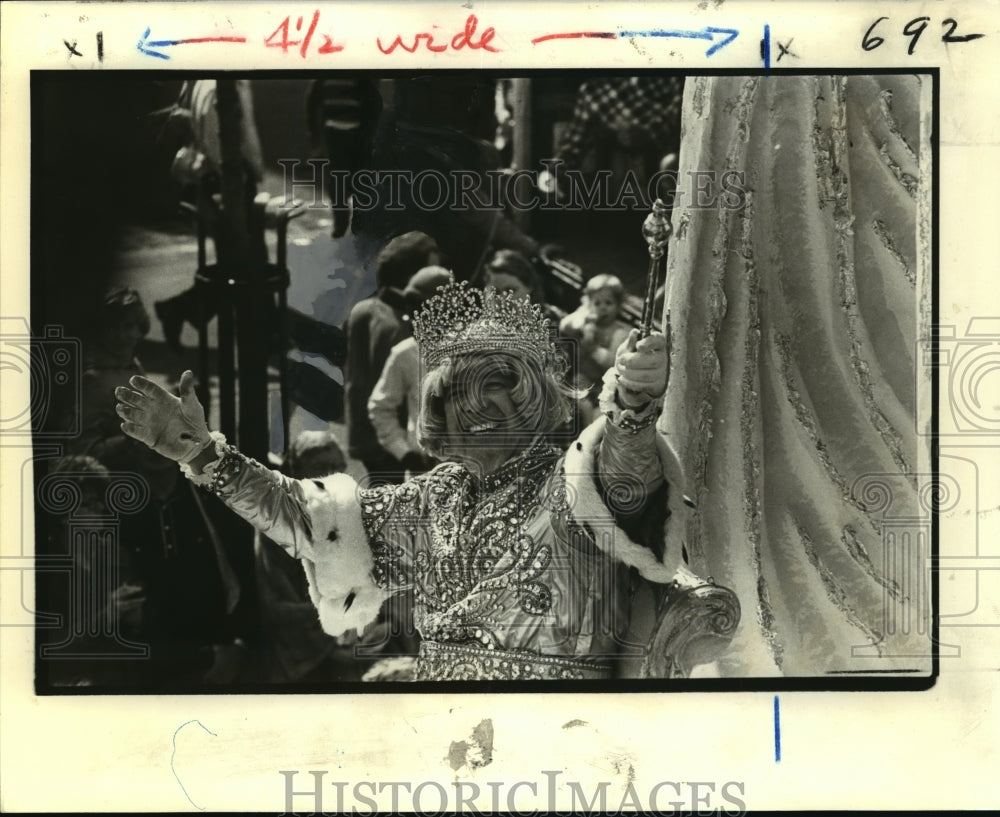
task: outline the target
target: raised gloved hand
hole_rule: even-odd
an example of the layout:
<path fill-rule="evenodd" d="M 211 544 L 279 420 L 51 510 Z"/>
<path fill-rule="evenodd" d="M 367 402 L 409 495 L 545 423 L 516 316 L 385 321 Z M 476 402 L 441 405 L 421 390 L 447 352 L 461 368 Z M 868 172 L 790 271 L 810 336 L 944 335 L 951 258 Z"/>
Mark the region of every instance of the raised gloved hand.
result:
<path fill-rule="evenodd" d="M 618 382 L 618 399 L 623 408 L 638 408 L 652 400 L 660 397 L 665 393 L 669 377 L 670 355 L 670 345 L 669 340 L 670 326 L 667 322 L 667 336 L 657 332 L 640 339 L 638 330 L 633 329 L 626 340 L 619 347 L 616 354 L 616 366 Z"/>
<path fill-rule="evenodd" d="M 206 422 L 204 410 L 194 392 L 194 374 L 189 370 L 182 374 L 179 385 L 180 397 L 175 396 L 157 384 L 142 376 L 130 377 L 129 387 L 122 386 L 115 388 L 116 412 L 123 420 L 121 428 L 124 433 L 142 442 L 161 455 L 180 463 L 188 463 L 212 441 Z"/>

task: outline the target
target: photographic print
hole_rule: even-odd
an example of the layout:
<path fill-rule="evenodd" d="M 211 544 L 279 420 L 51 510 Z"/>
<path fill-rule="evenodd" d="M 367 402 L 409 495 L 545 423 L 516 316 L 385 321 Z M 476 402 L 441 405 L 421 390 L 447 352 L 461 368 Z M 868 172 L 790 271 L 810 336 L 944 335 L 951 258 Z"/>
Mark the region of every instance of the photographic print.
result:
<path fill-rule="evenodd" d="M 931 199 L 932 75 L 685 76 L 660 72 L 609 76 L 555 72 L 515 78 L 463 73 L 251 78 L 39 74 L 33 86 L 33 323 L 66 331 L 36 347 L 40 383 L 73 344 L 72 404 L 35 396 L 45 413 L 36 451 L 64 439 L 59 458 L 36 458 L 36 554 L 72 560 L 69 572 L 38 574 L 38 590 L 68 627 L 39 629 L 38 689 L 171 690 L 399 681 L 608 681 L 698 676 L 754 678 L 884 673 L 930 677 L 930 584 L 921 567 L 930 554 L 929 453 L 917 402 L 929 372 L 915 368 L 918 331 L 930 316 L 929 233 L 919 231 Z M 93 190 L 86 213 L 58 195 Z"/>

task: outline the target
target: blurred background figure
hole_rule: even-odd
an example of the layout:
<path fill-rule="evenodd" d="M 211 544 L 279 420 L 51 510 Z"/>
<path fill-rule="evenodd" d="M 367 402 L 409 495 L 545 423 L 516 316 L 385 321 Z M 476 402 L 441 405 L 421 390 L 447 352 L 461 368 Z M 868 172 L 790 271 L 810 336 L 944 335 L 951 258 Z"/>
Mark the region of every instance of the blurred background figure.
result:
<path fill-rule="evenodd" d="M 306 102 L 307 114 L 307 126 L 314 151 L 320 146 L 329 163 L 328 171 L 347 173 L 349 179 L 358 171 L 366 168 L 371 158 L 375 130 L 382 107 L 382 100 L 374 81 L 369 78 L 335 76 L 314 80 L 310 85 Z M 354 191 L 352 183 L 339 180 L 334 182 L 331 189 L 332 237 L 337 239 L 347 233 L 351 219 L 351 201 Z"/>
<path fill-rule="evenodd" d="M 525 299 L 540 307 L 544 316 L 550 324 L 554 335 L 565 313 L 557 307 L 546 302 L 542 281 L 534 266 L 528 258 L 518 251 L 509 249 L 501 249 L 494 253 L 483 269 L 482 282 L 484 286 L 492 286 L 501 294 L 511 292 L 515 297 Z"/>
<path fill-rule="evenodd" d="M 345 370 L 345 415 L 349 455 L 363 463 L 371 485 L 402 482 L 405 474 L 396 457 L 382 447 L 368 414 L 368 402 L 393 347 L 413 332 L 408 318 L 409 308 L 404 292 L 412 277 L 423 268 L 436 265 L 441 257 L 436 241 L 425 233 L 413 231 L 389 240 L 379 253 L 376 265 L 378 291 L 353 306 L 347 323 L 348 355 Z"/>
<path fill-rule="evenodd" d="M 225 221 L 219 217 L 222 185 L 222 154 L 217 96 L 217 80 L 201 79 L 183 84 L 177 103 L 178 109 L 190 111 L 191 143 L 177 152 L 172 167 L 172 175 L 181 185 L 184 198 L 193 202 L 208 225 L 216 245 L 217 256 L 224 260 L 228 257 L 230 236 L 225 233 Z M 266 258 L 263 236 L 263 219 L 254 210 L 254 203 L 264 176 L 262 149 L 256 121 L 253 92 L 249 80 L 235 80 L 240 106 L 240 155 L 244 177 L 245 202 L 255 253 Z"/>
<path fill-rule="evenodd" d="M 379 444 L 397 459 L 409 478 L 430 469 L 435 461 L 423 453 L 418 441 L 417 428 L 421 366 L 416 340 L 410 336 L 392 347 L 379 379 L 374 388 L 368 403 L 369 419 L 376 432 Z M 442 267 L 434 266 L 422 269 L 411 278 L 404 292 L 404 297 L 411 314 L 450 280 L 451 274 Z"/>
<path fill-rule="evenodd" d="M 203 680 L 211 670 L 215 678 L 231 680 L 244 657 L 244 646 L 252 639 L 250 622 L 255 615 L 253 585 L 241 585 L 238 567 L 234 567 L 211 513 L 221 508 L 196 493 L 180 476 L 175 464 L 138 444 L 121 431 L 113 391 L 116 383 L 146 371 L 136 356 L 136 347 L 149 331 L 150 320 L 138 292 L 123 286 L 109 289 L 85 339 L 80 410 L 82 433 L 66 447 L 69 453 L 91 457 L 109 471 L 138 474 L 149 485 L 150 499 L 146 507 L 121 520 L 119 533 L 129 592 L 130 624 L 138 639 L 151 645 L 149 675 L 166 685 Z"/>
<path fill-rule="evenodd" d="M 590 79 L 579 86 L 572 120 L 562 134 L 554 158 L 563 160 L 566 168 L 592 172 L 596 168 L 610 168 L 617 173 L 632 171 L 641 185 L 645 185 L 654 173 L 675 164 L 680 144 L 680 111 L 683 89 L 682 76 L 643 76 Z M 555 182 L 547 172 L 539 180 L 539 185 L 551 193 Z"/>
<path fill-rule="evenodd" d="M 148 481 L 153 496 L 162 500 L 169 496 L 178 480 L 176 469 L 171 462 L 138 446 L 120 430 L 121 419 L 115 414 L 113 390 L 116 384 L 136 374 L 146 374 L 136 354 L 138 344 L 150 331 L 150 318 L 138 292 L 132 288 L 116 286 L 107 290 L 85 337 L 81 386 L 80 421 L 83 433 L 69 445 L 71 453 L 91 455 L 110 470 L 138 472 Z"/>
<path fill-rule="evenodd" d="M 616 276 L 601 274 L 590 278 L 585 287 L 580 307 L 561 321 L 559 330 L 562 337 L 576 340 L 578 352 L 575 386 L 586 393 L 582 408 L 585 423 L 596 418 L 597 403 L 605 372 L 613 365 L 616 350 L 628 337 L 630 327 L 619 318 L 626 294 L 623 284 Z"/>
<path fill-rule="evenodd" d="M 488 174 L 502 170 L 501 155 L 493 143 L 496 136 L 496 83 L 471 73 L 427 75 L 401 79 L 396 82 L 394 101 L 380 119 L 372 156 L 373 168 L 378 171 L 406 170 L 407 176 L 386 178 L 379 186 L 378 206 L 355 214 L 355 231 L 361 229 L 380 241 L 410 230 L 424 231 L 437 239 L 446 263 L 459 280 L 471 280 L 494 248 L 516 249 L 533 258 L 538 252 L 538 244 L 510 219 L 490 187 L 497 182 Z M 487 206 L 452 207 L 448 201 L 437 207 L 426 206 L 433 183 L 417 189 L 411 183 L 421 171 L 436 171 L 451 179 L 453 171 L 461 171 L 477 183 L 470 193 Z M 398 209 L 382 206 L 395 198 L 402 206 Z M 390 186 L 397 184 L 399 193 L 394 197 Z"/>
<path fill-rule="evenodd" d="M 228 263 L 233 253 L 233 237 L 228 234 L 227 220 L 221 217 L 222 199 L 222 157 L 217 100 L 217 80 L 202 79 L 183 83 L 172 119 L 186 118 L 189 123 L 190 142 L 177 151 L 171 167 L 171 174 L 180 187 L 182 199 L 192 205 L 213 240 L 218 263 Z M 258 188 L 264 177 L 262 152 L 254 115 L 253 96 L 249 80 L 236 80 L 236 87 L 241 108 L 240 131 L 240 148 L 244 178 L 244 204 L 253 260 L 261 265 L 267 262 L 263 209 L 255 206 Z M 218 311 L 217 295 L 214 290 L 191 287 L 176 295 L 154 303 L 154 310 L 162 325 L 166 343 L 176 352 L 181 352 L 180 335 L 185 321 L 197 327 L 202 309 L 208 319 Z"/>

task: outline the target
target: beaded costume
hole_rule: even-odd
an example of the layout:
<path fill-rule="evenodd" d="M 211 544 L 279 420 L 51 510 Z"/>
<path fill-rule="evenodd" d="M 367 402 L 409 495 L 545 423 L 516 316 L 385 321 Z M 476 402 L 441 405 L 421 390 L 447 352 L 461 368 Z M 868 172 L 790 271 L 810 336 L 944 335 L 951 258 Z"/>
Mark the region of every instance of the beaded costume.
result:
<path fill-rule="evenodd" d="M 294 480 L 244 457 L 215 434 L 219 459 L 202 474 L 186 473 L 303 562 L 323 629 L 334 635 L 372 622 L 389 596 L 412 590 L 415 623 L 422 638 L 416 680 L 472 680 L 593 679 L 610 677 L 620 653 L 644 648 L 644 642 L 629 646 L 630 591 L 637 577 L 669 584 L 681 562 L 680 525 L 665 521 L 686 511 L 676 457 L 653 425 L 660 406 L 653 400 L 639 413 L 612 405 L 614 380 L 607 378 L 603 416 L 584 431 L 565 453 L 539 438 L 492 473 L 480 478 L 461 464 L 449 461 L 403 484 L 364 489 L 344 474 L 313 480 Z M 521 330 L 511 301 L 487 292 L 478 308 L 471 290 L 454 287 L 470 314 L 482 308 L 476 322 L 448 317 L 439 319 L 449 330 L 419 335 L 422 355 L 434 366 L 443 356 L 476 352 L 474 334 L 489 320 L 491 343 L 519 354 L 534 355 L 537 364 L 548 365 L 548 343 Z M 652 471 L 661 490 L 666 479 L 666 502 L 656 501 L 663 544 L 658 553 L 631 539 L 620 522 L 642 508 L 648 495 L 641 476 Z"/>
<path fill-rule="evenodd" d="M 607 677 L 627 635 L 631 565 L 647 580 L 669 583 L 680 563 L 679 543 L 669 536 L 662 560 L 626 535 L 600 497 L 592 460 L 606 430 L 603 418 L 587 429 L 567 455 L 541 441 L 481 481 L 457 463 L 446 463 L 402 485 L 363 489 L 343 473 L 318 480 L 295 480 L 266 468 L 220 442 L 223 457 L 206 474 L 190 478 L 211 488 L 227 505 L 302 560 L 323 628 L 332 635 L 373 622 L 388 596 L 412 586 L 415 592 L 415 621 L 422 640 L 416 680 L 471 680 L 586 679 Z M 677 462 L 661 436 L 649 425 L 664 471 L 677 476 Z M 670 484 L 670 513 L 682 513 L 681 493 Z M 653 441 L 612 426 L 611 431 L 647 446 Z"/>

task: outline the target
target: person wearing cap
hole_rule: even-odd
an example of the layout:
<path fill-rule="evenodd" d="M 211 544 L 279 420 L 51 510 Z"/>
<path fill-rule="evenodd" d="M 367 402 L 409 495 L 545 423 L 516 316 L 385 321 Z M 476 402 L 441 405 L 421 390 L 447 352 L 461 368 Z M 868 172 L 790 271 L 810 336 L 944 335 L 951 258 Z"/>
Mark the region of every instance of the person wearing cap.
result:
<path fill-rule="evenodd" d="M 417 436 L 417 420 L 419 413 L 420 362 L 416 339 L 411 336 L 393 346 L 380 377 L 373 390 L 368 403 L 369 418 L 377 434 L 379 444 L 399 461 L 403 469 L 411 476 L 422 473 L 430 468 L 433 461 L 422 452 Z M 442 267 L 432 266 L 419 271 L 411 280 L 404 291 L 405 300 L 415 310 L 436 292 L 438 288 L 449 283 L 452 275 Z M 403 410 L 406 415 L 405 428 L 401 419 Z"/>

